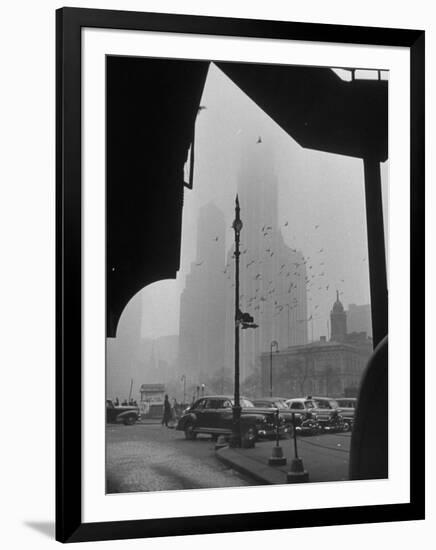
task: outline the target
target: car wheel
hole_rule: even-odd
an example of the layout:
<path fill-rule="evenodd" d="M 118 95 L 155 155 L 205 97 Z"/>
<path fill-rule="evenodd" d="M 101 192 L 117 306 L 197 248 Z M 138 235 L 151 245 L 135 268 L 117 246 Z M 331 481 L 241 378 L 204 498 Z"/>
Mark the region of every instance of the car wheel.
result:
<path fill-rule="evenodd" d="M 185 432 L 185 438 L 188 440 L 195 440 L 197 436 L 197 435 L 194 431 L 194 424 L 192 423 L 188 423 L 185 427 L 184 434 Z"/>
<path fill-rule="evenodd" d="M 245 448 L 250 448 L 254 447 L 256 441 L 258 436 L 257 430 L 255 426 L 250 426 L 245 429 L 245 430 L 242 435 L 242 447 Z"/>
<path fill-rule="evenodd" d="M 124 419 L 124 425 L 131 425 L 135 424 L 136 421 L 135 417 L 131 416 L 130 416 Z"/>

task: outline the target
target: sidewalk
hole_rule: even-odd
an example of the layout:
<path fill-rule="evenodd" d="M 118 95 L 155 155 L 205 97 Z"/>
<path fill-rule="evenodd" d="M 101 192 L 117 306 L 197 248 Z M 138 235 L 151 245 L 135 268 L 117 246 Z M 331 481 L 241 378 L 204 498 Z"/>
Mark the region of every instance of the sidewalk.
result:
<path fill-rule="evenodd" d="M 347 433 L 339 434 L 324 434 L 317 436 L 298 437 L 298 455 L 303 460 L 304 468 L 309 474 L 309 482 L 339 481 L 348 480 L 349 453 L 351 434 Z M 283 466 L 268 466 L 268 459 L 272 453 L 271 449 L 275 445 L 275 441 L 265 441 L 257 442 L 255 448 L 245 449 L 225 447 L 216 451 L 216 455 L 222 462 L 246 475 L 253 478 L 261 484 L 286 484 L 286 475 L 289 470 L 294 453 L 293 439 L 284 439 L 279 442 L 283 450 L 283 454 L 287 459 L 287 464 Z"/>

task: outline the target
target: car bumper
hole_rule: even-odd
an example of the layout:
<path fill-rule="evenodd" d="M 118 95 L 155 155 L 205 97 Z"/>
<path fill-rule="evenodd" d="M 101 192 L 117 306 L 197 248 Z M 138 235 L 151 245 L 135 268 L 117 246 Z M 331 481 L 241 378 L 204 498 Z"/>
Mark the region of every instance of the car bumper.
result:
<path fill-rule="evenodd" d="M 263 426 L 259 428 L 258 429 L 258 436 L 262 438 L 272 438 L 276 437 L 277 433 L 277 431 L 275 426 Z M 287 434 L 291 433 L 292 429 L 291 427 L 285 426 L 280 426 L 279 429 L 279 436 L 283 436 Z"/>

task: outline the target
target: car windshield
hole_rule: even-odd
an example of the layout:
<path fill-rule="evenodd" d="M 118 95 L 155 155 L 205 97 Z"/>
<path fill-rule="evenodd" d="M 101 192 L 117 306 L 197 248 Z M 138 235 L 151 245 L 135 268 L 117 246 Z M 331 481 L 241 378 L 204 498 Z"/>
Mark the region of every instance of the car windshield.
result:
<path fill-rule="evenodd" d="M 338 404 L 340 407 L 349 408 L 355 408 L 356 404 L 355 401 L 346 400 L 342 400 L 336 400 Z"/>
<path fill-rule="evenodd" d="M 269 408 L 287 409 L 288 408 L 285 402 L 281 401 L 270 401 L 254 400 L 254 405 L 258 407 Z"/>
<path fill-rule="evenodd" d="M 240 406 L 246 408 L 250 408 L 254 407 L 254 404 L 250 401 L 244 398 L 240 398 Z M 233 407 L 234 404 L 234 400 L 231 401 Z"/>
<path fill-rule="evenodd" d="M 322 409 L 330 409 L 333 407 L 329 404 L 331 403 L 327 400 L 318 400 L 318 399 L 315 401 L 317 408 Z"/>

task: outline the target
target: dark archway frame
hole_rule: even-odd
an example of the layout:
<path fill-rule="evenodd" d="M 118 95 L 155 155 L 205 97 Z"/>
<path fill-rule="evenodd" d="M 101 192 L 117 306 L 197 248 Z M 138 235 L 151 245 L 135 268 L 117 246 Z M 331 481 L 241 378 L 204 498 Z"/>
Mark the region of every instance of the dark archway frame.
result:
<path fill-rule="evenodd" d="M 56 538 L 63 542 L 249 530 L 294 527 L 419 519 L 424 518 L 424 423 L 422 417 L 422 405 L 424 382 L 424 75 L 424 31 L 233 19 L 64 8 L 57 11 L 56 57 L 57 73 L 57 150 L 56 154 L 57 204 L 57 335 L 57 379 L 56 383 L 57 403 Z M 411 363 L 412 358 L 410 403 L 411 427 L 411 495 L 409 503 L 346 508 L 215 516 L 212 523 L 208 517 L 176 518 L 82 524 L 81 421 L 78 404 L 82 383 L 80 371 L 82 350 L 81 219 L 81 30 L 85 27 L 157 31 L 325 42 L 399 46 L 409 48 L 411 57 L 411 315 Z M 367 154 L 365 164 L 365 180 L 377 183 L 375 164 L 380 159 Z M 374 335 L 378 340 L 386 332 L 387 316 L 382 313 L 374 322 Z M 382 283 L 375 296 L 371 285 L 372 303 L 387 302 Z M 380 213 L 380 199 L 367 188 L 366 193 L 373 197 L 375 210 Z M 372 225 L 380 227 L 376 217 L 368 225 L 368 239 L 372 241 L 370 233 Z M 377 275 L 371 253 L 370 281 Z"/>

